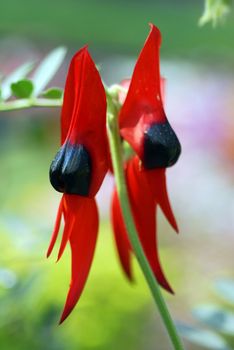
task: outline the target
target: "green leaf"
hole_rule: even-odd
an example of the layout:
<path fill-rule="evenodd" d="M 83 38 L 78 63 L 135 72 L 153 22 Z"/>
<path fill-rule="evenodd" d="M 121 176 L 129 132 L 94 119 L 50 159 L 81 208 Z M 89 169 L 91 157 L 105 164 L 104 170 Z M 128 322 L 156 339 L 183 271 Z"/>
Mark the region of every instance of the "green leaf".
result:
<path fill-rule="evenodd" d="M 45 88 L 49 82 L 53 77 L 59 68 L 63 61 L 65 57 L 66 53 L 66 48 L 62 47 L 58 47 L 58 48 L 54 50 L 47 56 L 45 58 L 40 64 L 36 70 L 32 78 L 32 80 L 34 83 L 34 96 L 38 96 Z"/>
<path fill-rule="evenodd" d="M 10 97 L 12 93 L 11 88 L 12 83 L 14 83 L 26 77 L 29 72 L 33 69 L 34 65 L 34 63 L 32 62 L 28 62 L 20 66 L 4 79 L 1 85 L 1 98 L 2 100 L 6 100 Z"/>
<path fill-rule="evenodd" d="M 193 311 L 193 315 L 200 321 L 217 330 L 217 331 L 232 335 L 234 334 L 234 313 L 225 310 L 218 306 L 209 304 L 210 305 L 204 305 L 196 307 Z"/>
<path fill-rule="evenodd" d="M 234 304 L 234 280 L 228 279 L 220 279 L 215 283 L 215 287 L 218 294 L 225 300 L 233 304 Z"/>
<path fill-rule="evenodd" d="M 231 6 L 231 0 L 205 0 L 205 8 L 203 13 L 199 20 L 199 25 L 202 26 L 207 23 L 209 22 L 213 23 L 213 26 L 216 26 L 216 24 L 224 20 L 225 17 L 229 14 Z"/>
<path fill-rule="evenodd" d="M 41 93 L 42 96 L 49 99 L 61 99 L 63 95 L 63 90 L 58 88 L 51 88 Z"/>
<path fill-rule="evenodd" d="M 177 328 L 179 332 L 183 337 L 196 344 L 212 350 L 231 350 L 223 338 L 219 335 L 213 332 L 196 328 L 185 324 L 179 323 L 181 324 L 177 324 Z"/>
<path fill-rule="evenodd" d="M 34 86 L 33 85 L 32 81 L 25 79 L 24 79 L 12 84 L 11 85 L 11 89 L 14 96 L 21 98 L 27 98 L 31 96 L 33 91 Z"/>

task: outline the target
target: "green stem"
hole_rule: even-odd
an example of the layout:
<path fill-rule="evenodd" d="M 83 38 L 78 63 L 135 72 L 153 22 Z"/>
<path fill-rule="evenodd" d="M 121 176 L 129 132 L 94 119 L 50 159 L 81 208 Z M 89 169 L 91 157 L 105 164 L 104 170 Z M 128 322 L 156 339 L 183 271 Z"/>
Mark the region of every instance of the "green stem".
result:
<path fill-rule="evenodd" d="M 159 310 L 160 314 L 172 343 L 175 350 L 183 350 L 184 348 L 166 304 L 161 293 L 160 288 L 156 280 L 145 255 L 140 242 L 135 226 L 130 206 L 128 195 L 123 167 L 122 151 L 118 125 L 116 109 L 107 94 L 108 104 L 108 116 L 107 121 L 108 135 L 110 147 L 112 162 L 115 178 L 117 190 L 125 223 L 129 237 L 131 243 L 137 259 L 150 289 L 155 302 Z"/>
<path fill-rule="evenodd" d="M 14 110 L 25 109 L 33 107 L 61 107 L 63 102 L 62 99 L 55 99 L 35 98 L 30 98 L 28 99 L 21 99 L 10 101 L 4 102 L 0 102 L 0 111 L 9 111 Z"/>

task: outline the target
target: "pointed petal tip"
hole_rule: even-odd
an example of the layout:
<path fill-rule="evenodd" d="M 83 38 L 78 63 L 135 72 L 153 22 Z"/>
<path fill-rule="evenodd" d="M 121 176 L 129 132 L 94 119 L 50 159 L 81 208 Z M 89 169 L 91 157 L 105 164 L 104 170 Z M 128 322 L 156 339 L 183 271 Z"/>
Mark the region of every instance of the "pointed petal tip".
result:
<path fill-rule="evenodd" d="M 85 57 L 86 55 L 90 56 L 88 49 L 88 45 L 86 45 L 81 48 L 74 54 L 73 59 L 74 60 L 78 58 L 83 56 Z"/>
<path fill-rule="evenodd" d="M 136 284 L 136 280 L 134 276 L 133 275 L 129 275 L 131 276 L 128 276 L 128 279 L 131 284 L 135 285 Z"/>
<path fill-rule="evenodd" d="M 46 254 L 46 258 L 49 258 L 53 250 L 54 245 L 55 244 L 51 245 L 53 244 L 50 244 L 47 250 Z"/>
<path fill-rule="evenodd" d="M 171 286 L 167 286 L 169 287 L 167 290 L 170 294 L 175 295 L 175 293 Z"/>
<path fill-rule="evenodd" d="M 63 254 L 65 247 L 60 247 L 60 248 L 57 258 L 56 263 L 59 262 L 59 261 L 61 258 Z"/>
<path fill-rule="evenodd" d="M 63 310 L 59 321 L 59 325 L 61 325 L 69 316 L 75 307 L 76 306 L 76 302 L 70 302 L 72 301 L 68 298 L 66 302 Z"/>
<path fill-rule="evenodd" d="M 58 263 L 62 255 L 63 254 L 58 254 L 56 261 L 56 263 Z"/>
<path fill-rule="evenodd" d="M 84 45 L 79 51 L 81 53 L 85 54 L 89 54 L 88 48 L 88 44 Z"/>
<path fill-rule="evenodd" d="M 161 32 L 158 27 L 156 27 L 153 23 L 149 22 L 150 29 L 150 33 L 149 36 L 153 35 L 152 34 L 156 36 L 159 41 L 159 44 L 161 44 Z"/>
<path fill-rule="evenodd" d="M 176 221 L 174 217 L 174 220 L 169 220 L 167 217 L 167 219 L 171 226 L 174 230 L 176 233 L 177 234 L 179 234 L 179 229 Z"/>
<path fill-rule="evenodd" d="M 168 281 L 165 280 L 163 283 L 160 283 L 161 287 L 166 291 L 170 293 L 171 295 L 175 295 L 175 293 Z"/>
<path fill-rule="evenodd" d="M 135 279 L 133 275 L 133 272 L 129 270 L 127 271 L 125 268 L 124 270 L 124 274 L 128 281 L 133 284 L 135 281 Z"/>
<path fill-rule="evenodd" d="M 60 319 L 58 324 L 59 326 L 62 325 L 62 324 L 67 318 L 69 314 L 70 313 L 66 313 L 66 314 L 63 312 Z"/>

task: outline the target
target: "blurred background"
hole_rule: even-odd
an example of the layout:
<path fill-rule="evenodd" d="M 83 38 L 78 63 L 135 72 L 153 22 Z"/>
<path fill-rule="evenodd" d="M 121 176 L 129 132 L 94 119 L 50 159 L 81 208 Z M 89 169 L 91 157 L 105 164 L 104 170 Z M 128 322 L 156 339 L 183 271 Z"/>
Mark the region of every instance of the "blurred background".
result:
<path fill-rule="evenodd" d="M 210 24 L 201 28 L 196 25 L 204 7 L 203 1 L 165 1 L 153 0 L 103 1 L 53 0 L 49 1 L 13 0 L 1 2 L 0 39 L 0 73 L 6 75 L 19 65 L 29 60 L 39 61 L 51 50 L 60 45 L 66 46 L 68 51 L 65 61 L 50 86 L 63 87 L 70 58 L 84 43 L 88 45 L 106 83 L 111 84 L 131 76 L 135 61 L 149 30 L 148 23 L 152 22 L 161 29 L 163 40 L 161 51 L 161 72 L 166 78 L 166 112 L 182 143 L 183 153 L 177 165 L 167 171 L 169 193 L 180 229 L 179 237 L 174 233 L 160 212 L 158 229 L 161 260 L 167 275 L 176 293 L 175 297 L 164 294 L 174 319 L 191 324 L 195 323 L 190 310 L 199 303 L 212 302 L 223 303 L 213 291 L 213 284 L 220 278 L 234 278 L 233 268 L 234 224 L 234 136 L 234 43 L 234 11 L 224 24 L 214 29 Z M 112 177 L 107 177 L 98 197 L 101 219 L 100 233 L 95 257 L 90 276 L 80 302 L 68 320 L 61 327 L 57 325 L 66 295 L 70 277 L 70 253 L 68 248 L 60 264 L 55 264 L 55 254 L 47 261 L 45 257 L 60 197 L 51 187 L 48 178 L 48 169 L 59 144 L 59 108 L 45 109 L 41 108 L 11 112 L 0 112 L 0 238 L 1 244 L 0 267 L 0 347 L 4 350 L 46 349 L 51 350 L 77 349 L 86 350 L 114 350 L 118 349 L 139 350 L 167 350 L 171 348 L 147 287 L 136 263 L 135 267 L 136 283 L 131 286 L 126 280 L 120 268 L 113 240 L 109 217 L 109 204 L 113 183 Z M 186 341 L 186 350 L 204 349 Z"/>

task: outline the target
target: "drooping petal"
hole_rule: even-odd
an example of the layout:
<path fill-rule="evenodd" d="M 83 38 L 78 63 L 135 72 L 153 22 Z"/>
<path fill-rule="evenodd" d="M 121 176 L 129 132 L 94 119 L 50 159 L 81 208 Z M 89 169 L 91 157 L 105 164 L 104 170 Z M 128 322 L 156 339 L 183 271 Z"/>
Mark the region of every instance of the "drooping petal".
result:
<path fill-rule="evenodd" d="M 63 203 L 64 211 L 64 223 L 65 221 L 64 228 L 62 238 L 58 254 L 57 261 L 59 261 L 64 251 L 74 229 L 75 224 L 79 212 L 83 206 L 83 197 L 65 194 L 63 195 L 63 199 L 64 205 Z"/>
<path fill-rule="evenodd" d="M 112 224 L 117 250 L 122 267 L 128 279 L 131 281 L 133 280 L 131 261 L 131 254 L 132 256 L 131 246 L 128 238 L 121 211 L 119 203 L 117 192 L 115 187 L 112 198 L 111 213 Z"/>
<path fill-rule="evenodd" d="M 127 162 L 126 171 L 126 179 L 131 208 L 138 235 L 145 253 L 148 261 L 156 278 L 161 286 L 169 292 L 174 293 L 163 272 L 158 254 L 157 237 L 156 214 L 156 209 L 157 205 L 154 197 L 150 189 L 146 178 L 141 171 L 138 157 L 135 157 Z M 128 239 L 128 235 L 126 230 L 118 200 L 117 193 L 114 192 L 112 207 L 112 213 L 114 210 L 114 215 L 112 220 L 113 230 L 114 232 L 121 263 L 127 276 L 131 270 L 130 250 L 131 246 Z"/>
<path fill-rule="evenodd" d="M 141 170 L 146 178 L 148 182 L 150 188 L 152 192 L 155 199 L 156 203 L 158 203 L 167 219 L 171 225 L 177 233 L 179 232 L 177 223 L 171 207 L 167 190 L 166 179 L 166 169 L 162 168 L 158 168 L 160 169 L 151 170 L 147 170 L 143 169 Z"/>
<path fill-rule="evenodd" d="M 76 215 L 74 224 L 69 238 L 71 249 L 71 256 L 72 269 L 70 286 L 65 305 L 60 321 L 61 324 L 66 319 L 73 309 L 79 299 L 82 292 L 88 276 L 92 262 L 96 244 L 98 228 L 98 215 L 96 203 L 94 199 L 82 198 L 81 205 Z M 68 205 L 65 209 L 65 221 L 70 209 Z"/>
<path fill-rule="evenodd" d="M 139 161 L 138 157 L 134 157 L 128 164 L 126 176 L 132 210 L 134 217 L 136 226 L 142 246 L 154 274 L 160 285 L 168 291 L 173 293 L 173 291 L 163 272 L 158 253 L 157 235 L 156 214 L 156 209 L 155 200 L 152 195 L 146 179 L 140 169 Z"/>
<path fill-rule="evenodd" d="M 49 257 L 52 252 L 53 249 L 57 239 L 60 227 L 63 210 L 63 196 L 60 201 L 59 207 L 58 210 L 54 227 L 54 229 L 52 233 L 51 239 L 47 252 L 47 258 Z"/>

